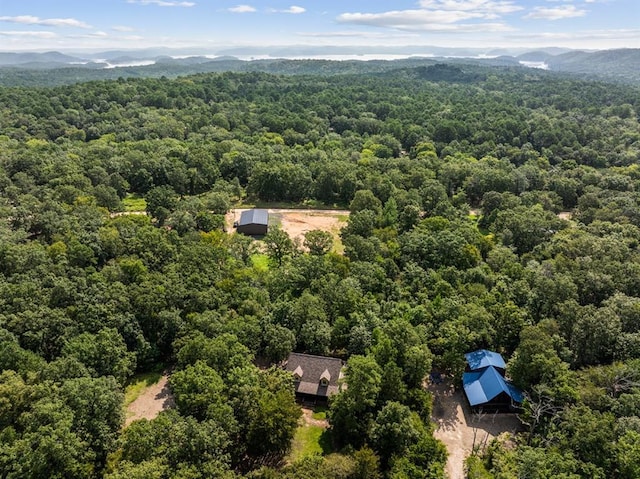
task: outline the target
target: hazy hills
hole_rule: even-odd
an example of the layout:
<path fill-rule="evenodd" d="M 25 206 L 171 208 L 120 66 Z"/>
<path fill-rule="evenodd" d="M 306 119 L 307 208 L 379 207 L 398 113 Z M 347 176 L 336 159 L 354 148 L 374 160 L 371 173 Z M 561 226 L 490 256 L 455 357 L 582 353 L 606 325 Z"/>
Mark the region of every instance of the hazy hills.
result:
<path fill-rule="evenodd" d="M 205 52 L 176 50 L 162 48 L 125 51 L 110 51 L 86 53 L 36 52 L 0 52 L 0 85 L 45 85 L 74 83 L 80 81 L 126 77 L 170 77 L 198 73 L 229 71 L 259 71 L 288 74 L 323 74 L 380 72 L 407 67 L 432 65 L 439 62 L 462 63 L 491 66 L 531 67 L 578 75 L 584 78 L 592 78 L 640 84 L 640 49 L 624 49 L 587 52 L 553 48 L 528 51 L 509 49 L 482 50 L 478 49 L 430 48 L 426 54 L 424 46 L 405 49 L 404 58 L 392 47 L 380 53 L 380 48 L 360 50 L 358 55 L 349 47 L 318 48 L 314 47 L 284 47 L 276 50 L 239 48 L 223 50 L 212 55 Z M 292 61 L 296 58 L 307 58 L 315 61 Z M 370 60 L 377 57 L 387 58 Z"/>

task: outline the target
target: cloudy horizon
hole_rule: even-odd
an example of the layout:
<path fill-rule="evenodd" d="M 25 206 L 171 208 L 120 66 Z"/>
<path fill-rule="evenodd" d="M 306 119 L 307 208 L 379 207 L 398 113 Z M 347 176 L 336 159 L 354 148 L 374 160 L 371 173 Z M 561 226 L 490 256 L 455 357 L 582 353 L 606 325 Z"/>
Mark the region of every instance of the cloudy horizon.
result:
<path fill-rule="evenodd" d="M 236 47 L 330 46 L 375 47 L 427 46 L 465 48 L 530 48 L 555 47 L 587 49 L 640 48 L 639 7 L 637 0 L 441 0 L 395 1 L 392 9 L 377 2 L 325 0 L 321 3 L 306 1 L 284 2 L 279 0 L 246 2 L 195 0 L 97 0 L 90 4 L 77 0 L 50 2 L 43 0 L 3 0 L 0 12 L 0 51 L 21 51 L 135 49 L 157 47 L 205 49 L 215 50 Z"/>

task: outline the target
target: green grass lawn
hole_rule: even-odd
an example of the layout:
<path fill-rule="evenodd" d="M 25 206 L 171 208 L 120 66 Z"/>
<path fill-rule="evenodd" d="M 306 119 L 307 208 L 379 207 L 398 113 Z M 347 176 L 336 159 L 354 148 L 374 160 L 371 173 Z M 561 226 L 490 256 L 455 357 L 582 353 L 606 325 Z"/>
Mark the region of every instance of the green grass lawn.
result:
<path fill-rule="evenodd" d="M 132 377 L 125 388 L 125 393 L 124 406 L 126 407 L 130 404 L 148 387 L 158 382 L 162 375 L 162 370 L 153 371 L 137 374 Z"/>
<path fill-rule="evenodd" d="M 312 414 L 312 418 L 316 420 L 326 420 L 327 418 L 327 409 L 324 407 L 320 406 L 316 406 L 313 413 Z"/>
<path fill-rule="evenodd" d="M 320 426 L 312 425 L 302 425 L 297 428 L 292 444 L 289 460 L 293 462 L 306 456 L 316 454 L 320 455 L 329 454 L 331 451 L 330 443 L 327 430 Z"/>
<path fill-rule="evenodd" d="M 331 250 L 333 253 L 342 254 L 344 253 L 344 246 L 341 239 L 340 234 L 341 230 L 347 223 L 342 221 L 338 225 L 333 227 L 332 229 L 327 232 L 331 234 L 333 242 L 333 245 Z"/>
<path fill-rule="evenodd" d="M 326 455 L 333 452 L 332 443 L 329 430 L 324 426 L 315 424 L 311 424 L 303 418 L 296 430 L 288 460 L 290 462 L 294 462 L 308 455 Z M 326 420 L 327 412 L 327 408 L 322 406 L 318 406 L 314 408 L 311 416 L 313 420 L 321 421 Z"/>
<path fill-rule="evenodd" d="M 140 197 L 136 195 L 128 194 L 122 201 L 124 206 L 124 210 L 128 212 L 133 211 L 145 211 L 147 205 L 145 199 Z"/>

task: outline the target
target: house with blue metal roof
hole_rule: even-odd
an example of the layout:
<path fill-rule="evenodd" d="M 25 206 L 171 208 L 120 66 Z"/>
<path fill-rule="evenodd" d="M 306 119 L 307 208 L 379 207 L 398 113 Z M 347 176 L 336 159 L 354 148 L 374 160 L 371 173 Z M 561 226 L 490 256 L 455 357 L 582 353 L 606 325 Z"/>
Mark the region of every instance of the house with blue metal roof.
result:
<path fill-rule="evenodd" d="M 263 209 L 250 209 L 242 212 L 239 221 L 235 224 L 237 232 L 250 236 L 262 236 L 267 235 L 269 215 L 267 210 Z"/>
<path fill-rule="evenodd" d="M 504 378 L 504 373 L 506 366 L 501 354 L 486 350 L 478 350 L 464 355 L 467 360 L 467 371 L 463 375 L 463 388 L 468 401 L 472 409 L 488 409 L 508 411 L 512 411 L 518 408 L 524 399 L 521 391 Z"/>
<path fill-rule="evenodd" d="M 474 371 L 482 369 L 487 367 L 492 366 L 501 370 L 504 372 L 506 368 L 505 361 L 499 353 L 483 349 L 465 354 L 465 356 L 468 365 L 467 370 Z"/>

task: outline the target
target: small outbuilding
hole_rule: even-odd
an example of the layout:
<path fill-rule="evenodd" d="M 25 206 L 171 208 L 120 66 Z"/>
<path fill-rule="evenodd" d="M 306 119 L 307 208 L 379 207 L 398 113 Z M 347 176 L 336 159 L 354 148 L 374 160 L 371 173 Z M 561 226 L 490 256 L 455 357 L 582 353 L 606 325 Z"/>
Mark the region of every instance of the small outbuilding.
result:
<path fill-rule="evenodd" d="M 294 377 L 296 395 L 300 400 L 316 402 L 319 401 L 325 402 L 331 395 L 338 393 L 340 389 L 339 378 L 340 380 L 343 364 L 342 359 L 329 357 L 297 353 L 291 353 L 286 362 L 284 368 L 292 373 Z"/>
<path fill-rule="evenodd" d="M 263 236 L 267 234 L 268 230 L 268 225 L 269 215 L 267 210 L 263 209 L 250 209 L 242 212 L 239 220 L 235 224 L 237 232 L 250 236 Z"/>
<path fill-rule="evenodd" d="M 505 361 L 499 353 L 482 349 L 464 355 L 467 361 L 466 371 L 463 375 L 463 388 L 468 401 L 472 409 L 478 409 L 502 411 L 513 411 L 518 409 L 523 400 L 522 392 L 514 386 L 504 377 L 506 366 Z"/>

